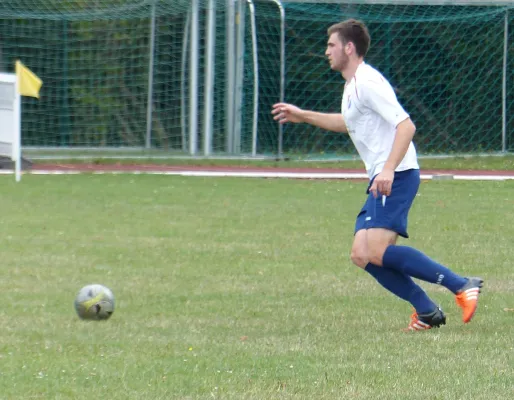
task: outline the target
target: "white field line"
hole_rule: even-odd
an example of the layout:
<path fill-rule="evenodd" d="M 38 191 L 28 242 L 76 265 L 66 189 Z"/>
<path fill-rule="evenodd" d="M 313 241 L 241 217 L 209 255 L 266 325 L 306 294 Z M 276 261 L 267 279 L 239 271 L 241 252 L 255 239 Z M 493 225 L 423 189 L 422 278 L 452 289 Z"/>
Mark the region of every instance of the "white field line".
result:
<path fill-rule="evenodd" d="M 262 171 L 257 172 L 253 171 L 190 171 L 186 170 L 180 171 L 139 171 L 135 170 L 111 171 L 99 171 L 89 170 L 85 171 L 67 170 L 32 170 L 23 172 L 24 175 L 70 175 L 85 174 L 106 175 L 110 174 L 155 175 L 189 176 L 196 177 L 233 177 L 256 178 L 277 178 L 300 179 L 368 179 L 367 174 L 363 173 L 354 173 L 336 172 L 332 173 L 322 172 L 284 172 Z M 443 174 L 439 175 L 435 174 L 422 174 L 420 178 L 424 180 L 443 179 L 485 181 L 497 181 L 514 180 L 514 175 L 475 175 Z M 13 174 L 13 170 L 0 170 L 1 175 Z"/>

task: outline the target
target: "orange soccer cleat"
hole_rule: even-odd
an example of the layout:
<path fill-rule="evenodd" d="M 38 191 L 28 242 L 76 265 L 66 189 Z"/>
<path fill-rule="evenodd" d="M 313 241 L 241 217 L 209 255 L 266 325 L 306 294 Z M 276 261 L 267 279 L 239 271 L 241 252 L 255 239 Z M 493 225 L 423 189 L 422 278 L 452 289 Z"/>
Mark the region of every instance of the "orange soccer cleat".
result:
<path fill-rule="evenodd" d="M 484 281 L 480 278 L 473 277 L 468 279 L 468 282 L 464 286 L 456 295 L 456 302 L 463 312 L 462 319 L 464 323 L 468 323 L 473 317 L 476 311 L 478 303 L 478 298 Z"/>
<path fill-rule="evenodd" d="M 404 329 L 404 331 L 417 331 L 426 330 L 446 324 L 446 317 L 442 310 L 438 307 L 436 310 L 431 313 L 425 314 L 420 314 L 418 315 L 415 311 L 411 316 L 411 320 L 407 328 Z"/>

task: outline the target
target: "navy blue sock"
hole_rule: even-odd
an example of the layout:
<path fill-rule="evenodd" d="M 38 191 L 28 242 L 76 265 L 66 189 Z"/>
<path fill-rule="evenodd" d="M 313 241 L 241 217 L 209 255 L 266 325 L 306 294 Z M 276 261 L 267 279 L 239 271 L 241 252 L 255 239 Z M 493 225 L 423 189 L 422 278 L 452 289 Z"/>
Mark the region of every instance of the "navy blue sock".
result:
<path fill-rule="evenodd" d="M 365 270 L 371 275 L 385 288 L 397 296 L 412 304 L 418 314 L 424 314 L 432 312 L 437 307 L 428 296 L 422 288 L 418 285 L 408 276 L 400 272 L 395 270 L 377 266 L 370 263 L 366 266 Z"/>
<path fill-rule="evenodd" d="M 462 288 L 467 283 L 467 279 L 456 274 L 449 269 L 436 262 L 421 252 L 411 247 L 405 246 L 390 245 L 386 250 L 383 256 L 383 267 L 396 270 L 418 279 L 432 283 L 440 284 L 456 294 L 458 290 Z"/>

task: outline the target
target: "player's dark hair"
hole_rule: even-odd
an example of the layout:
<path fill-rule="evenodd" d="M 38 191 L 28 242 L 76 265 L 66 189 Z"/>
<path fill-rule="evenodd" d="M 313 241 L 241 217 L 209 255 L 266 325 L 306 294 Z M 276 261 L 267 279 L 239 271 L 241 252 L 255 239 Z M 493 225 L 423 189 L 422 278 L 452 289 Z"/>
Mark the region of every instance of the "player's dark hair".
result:
<path fill-rule="evenodd" d="M 333 25 L 328 30 L 328 36 L 332 35 L 333 33 L 337 33 L 342 43 L 345 44 L 351 42 L 354 44 L 358 56 L 363 57 L 367 54 L 370 44 L 370 36 L 366 25 L 361 21 L 353 19 L 349 19 Z"/>

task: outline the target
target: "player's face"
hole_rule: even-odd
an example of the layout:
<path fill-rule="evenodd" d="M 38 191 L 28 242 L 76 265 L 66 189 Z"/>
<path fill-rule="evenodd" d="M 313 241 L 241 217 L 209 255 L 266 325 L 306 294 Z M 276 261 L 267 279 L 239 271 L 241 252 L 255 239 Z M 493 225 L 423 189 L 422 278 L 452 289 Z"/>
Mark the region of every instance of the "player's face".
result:
<path fill-rule="evenodd" d="M 346 47 L 341 41 L 337 33 L 330 34 L 327 44 L 327 49 L 325 53 L 329 61 L 332 70 L 343 71 L 347 66 L 349 61 L 349 57 L 346 53 Z"/>

